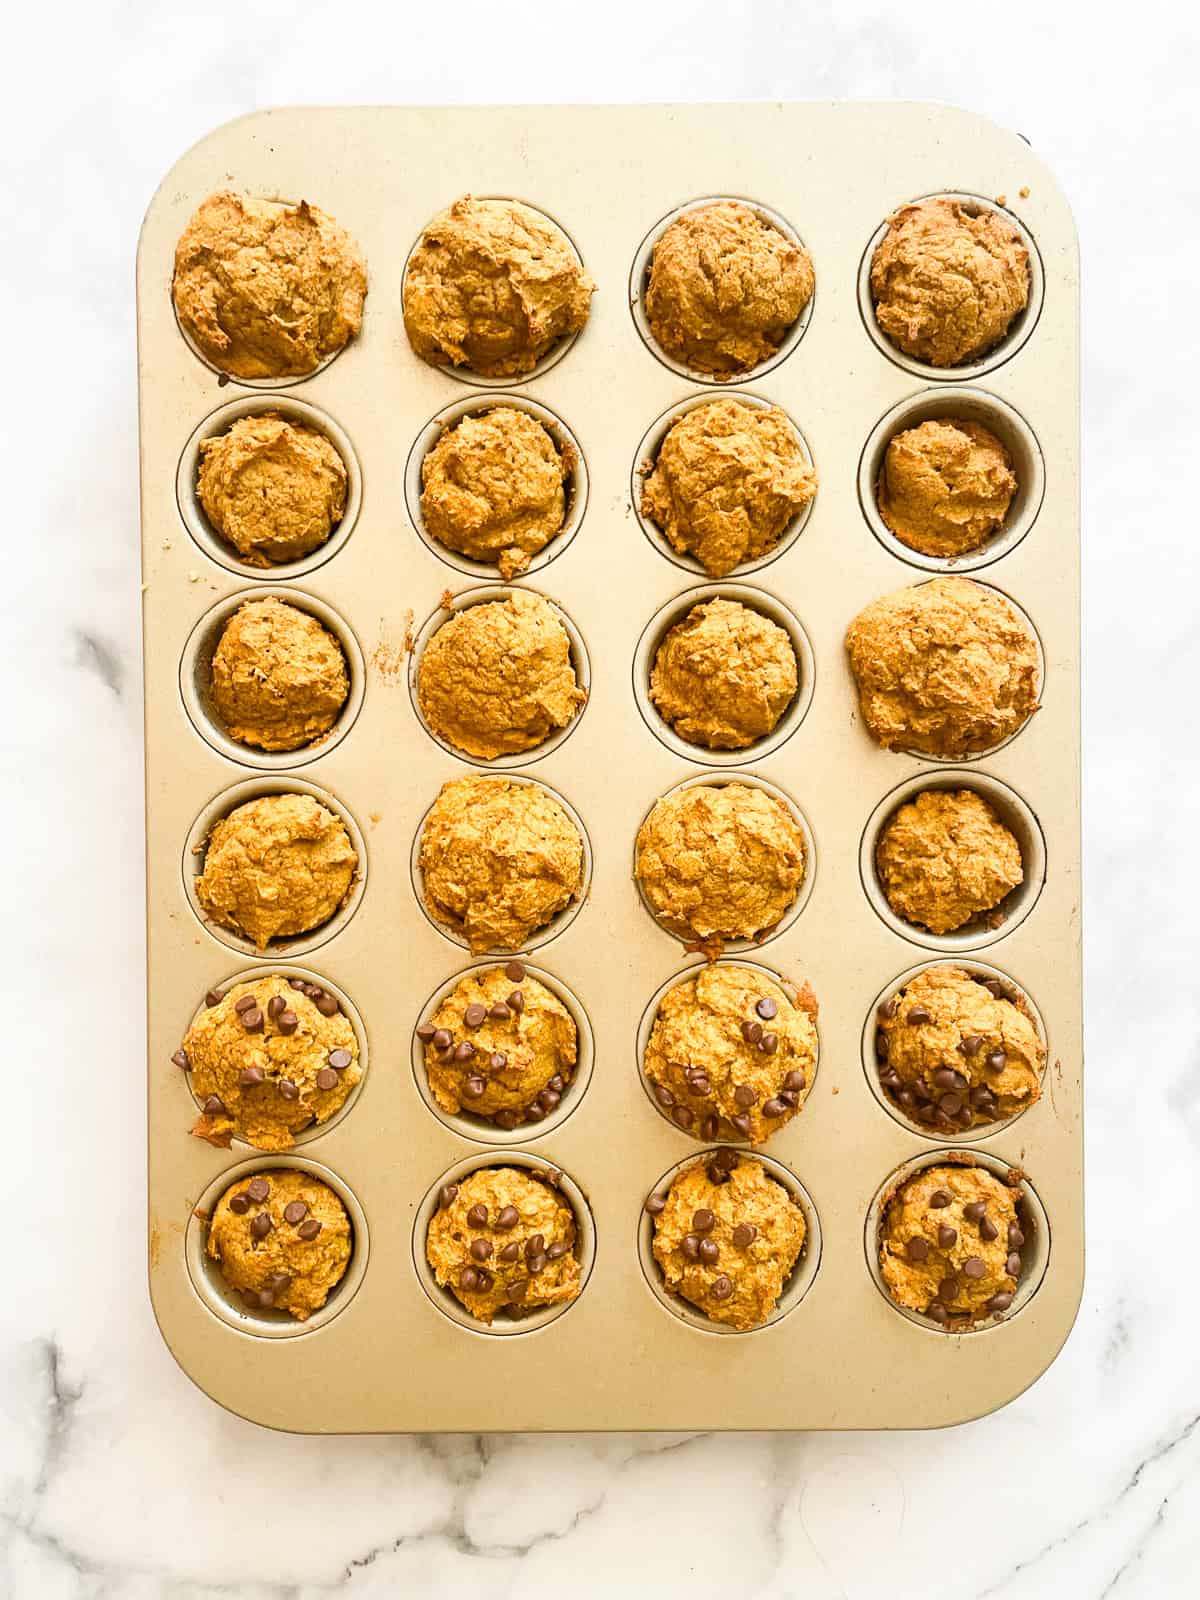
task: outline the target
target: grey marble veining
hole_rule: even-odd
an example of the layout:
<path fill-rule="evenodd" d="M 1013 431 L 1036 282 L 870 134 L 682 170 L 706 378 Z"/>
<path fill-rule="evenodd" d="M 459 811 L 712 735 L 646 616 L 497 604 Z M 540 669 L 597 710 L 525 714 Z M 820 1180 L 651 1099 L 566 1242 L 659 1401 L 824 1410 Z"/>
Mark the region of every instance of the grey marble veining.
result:
<path fill-rule="evenodd" d="M 1194 1596 L 1200 1584 L 1200 1355 L 1196 1236 L 1200 1204 L 1200 962 L 1195 916 L 1200 795 L 1195 747 L 1200 549 L 1194 510 L 1197 48 L 1195 20 L 1155 0 L 1115 17 L 1072 3 L 1014 15 L 979 9 L 704 4 L 416 7 L 254 3 L 160 7 L 136 0 L 121 8 L 26 8 L 6 23 L 3 276 L 8 380 L 0 442 L 7 495 L 5 821 L 8 1123 L 0 1310 L 0 1593 L 18 1600 L 321 1600 L 326 1597 L 647 1593 L 857 1600 L 937 1594 L 945 1600 Z M 144 1289 L 140 677 L 133 258 L 141 210 L 176 153 L 218 121 L 256 105 L 309 101 L 743 98 L 826 96 L 934 98 L 968 104 L 1025 133 L 1058 172 L 1080 220 L 1084 265 L 1086 768 L 1089 1274 L 1084 1306 L 1064 1355 L 1033 1389 L 998 1415 L 942 1434 L 301 1439 L 268 1433 L 223 1413 L 190 1385 L 157 1338 Z"/>

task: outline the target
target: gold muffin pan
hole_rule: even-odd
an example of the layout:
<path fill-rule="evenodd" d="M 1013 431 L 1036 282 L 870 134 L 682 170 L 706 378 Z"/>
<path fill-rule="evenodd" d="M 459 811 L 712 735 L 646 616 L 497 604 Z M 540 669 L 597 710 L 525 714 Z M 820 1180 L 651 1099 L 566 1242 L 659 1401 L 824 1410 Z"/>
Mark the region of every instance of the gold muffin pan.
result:
<path fill-rule="evenodd" d="M 960 1421 L 1003 1405 L 1045 1369 L 1071 1328 L 1082 1281 L 1078 585 L 1077 262 L 1072 218 L 1051 176 L 1017 136 L 942 106 L 821 104 L 779 106 L 281 110 L 219 128 L 178 162 L 149 208 L 138 257 L 147 766 L 150 1288 L 164 1338 L 192 1379 L 225 1406 L 264 1424 L 302 1431 L 914 1427 Z M 567 736 L 501 776 L 546 785 L 572 807 L 588 847 L 587 897 L 529 943 L 529 968 L 559 990 L 581 1024 L 581 1066 L 553 1116 L 508 1134 L 430 1106 L 413 1029 L 457 975 L 480 962 L 423 911 L 415 849 L 422 819 L 445 780 L 486 769 L 441 747 L 423 727 L 412 695 L 413 643 L 500 574 L 431 544 L 419 524 L 420 461 L 445 424 L 496 403 L 531 408 L 578 449 L 565 531 L 523 579 L 569 617 L 591 674 L 589 702 Z M 811 853 L 802 904 L 766 941 L 726 955 L 811 985 L 819 1000 L 820 1064 L 804 1109 L 761 1149 L 810 1218 L 809 1244 L 768 1327 L 732 1336 L 663 1292 L 642 1200 L 704 1147 L 656 1112 L 642 1086 L 637 1039 L 653 995 L 700 960 L 652 922 L 631 875 L 634 837 L 653 801 L 680 783 L 743 780 L 771 785 L 803 818 Z M 943 411 L 1018 420 L 1028 484 L 1021 537 L 997 540 L 982 575 L 1029 615 L 1043 646 L 1044 706 L 1015 739 L 974 761 L 946 764 L 879 750 L 863 732 L 841 642 L 848 620 L 877 596 L 930 577 L 929 566 L 873 526 L 869 479 L 895 425 Z M 877 998 L 921 964 L 982 961 L 1032 1000 L 1050 1050 L 1041 1101 L 1007 1125 L 962 1137 L 954 1152 L 1024 1174 L 1033 1228 L 1026 1276 L 1010 1313 L 970 1333 L 948 1335 L 878 1292 L 877 1207 L 908 1167 L 946 1152 L 881 1102 L 864 1047 Z M 175 241 L 200 200 L 229 183 L 259 195 L 307 197 L 333 215 L 364 248 L 370 279 L 362 336 L 310 378 L 285 384 L 221 382 L 181 337 L 169 296 Z M 426 367 L 408 349 L 400 314 L 404 263 L 428 218 L 465 192 L 519 197 L 559 222 L 599 286 L 587 328 L 525 382 L 493 385 Z M 370 1064 L 345 1112 L 286 1156 L 214 1148 L 187 1134 L 197 1112 L 186 1075 L 170 1062 L 205 990 L 247 970 L 308 973 L 345 994 Z M 679 207 L 727 193 L 784 219 L 811 252 L 818 286 L 809 312 L 778 358 L 731 384 L 677 371 L 654 349 L 639 310 L 648 242 Z M 783 407 L 804 439 L 821 484 L 801 527 L 762 563 L 715 581 L 667 550 L 634 510 L 640 467 L 669 414 L 725 391 Z M 1035 300 L 1004 344 L 970 367 L 935 373 L 876 345 L 862 290 L 873 240 L 890 211 L 917 197 L 961 190 L 983 205 L 1005 194 L 1033 246 Z M 423 1260 L 423 1227 L 440 1185 L 470 1167 L 512 1162 L 555 1167 L 579 1220 L 584 1290 L 564 1311 L 482 1329 L 433 1281 Z M 871 890 L 872 833 L 910 789 L 947 782 L 994 786 L 1042 849 L 1002 928 L 948 947 L 884 916 Z M 362 863 L 352 898 L 331 923 L 264 954 L 204 920 L 193 887 L 212 822 L 245 799 L 285 791 L 311 792 L 345 818 Z M 283 593 L 336 625 L 348 654 L 355 707 L 321 744 L 278 762 L 231 745 L 207 714 L 204 666 L 219 620 L 247 594 Z M 783 732 L 730 759 L 679 744 L 646 696 L 654 639 L 693 602 L 716 593 L 757 604 L 803 642 L 799 701 Z M 348 461 L 351 508 L 331 541 L 300 564 L 255 570 L 217 539 L 194 498 L 198 441 L 257 409 L 277 409 L 325 429 Z M 311 1169 L 344 1196 L 356 1231 L 351 1270 L 308 1323 L 244 1308 L 203 1255 L 204 1213 L 241 1173 L 290 1165 Z"/>

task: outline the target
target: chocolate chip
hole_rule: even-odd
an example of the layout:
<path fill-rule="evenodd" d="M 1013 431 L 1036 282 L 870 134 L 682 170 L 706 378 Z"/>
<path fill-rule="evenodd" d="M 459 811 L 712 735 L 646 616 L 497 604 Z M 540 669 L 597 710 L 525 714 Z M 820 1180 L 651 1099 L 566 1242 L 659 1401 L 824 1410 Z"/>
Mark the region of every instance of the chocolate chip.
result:
<path fill-rule="evenodd" d="M 221 1002 L 224 997 L 222 991 L 214 988 L 207 991 L 205 997 L 205 1005 L 210 1008 L 217 1006 Z"/>
<path fill-rule="evenodd" d="M 885 1021 L 893 1019 L 899 1010 L 900 1002 L 900 994 L 893 994 L 879 1006 L 877 1013 L 880 1019 Z"/>
<path fill-rule="evenodd" d="M 241 1070 L 238 1079 L 239 1086 L 243 1088 L 257 1087 L 264 1082 L 265 1075 L 262 1069 L 255 1064 Z"/>
<path fill-rule="evenodd" d="M 296 1101 L 299 1097 L 299 1090 L 296 1084 L 290 1079 L 280 1079 L 277 1086 L 280 1097 L 286 1101 Z"/>
<path fill-rule="evenodd" d="M 315 1003 L 321 999 L 325 992 L 321 986 L 307 982 L 303 987 L 304 992 L 310 1000 Z"/>
<path fill-rule="evenodd" d="M 269 1000 L 267 1006 L 267 1014 L 270 1019 L 275 1020 L 286 1007 L 287 1003 L 282 995 L 274 995 Z"/>
<path fill-rule="evenodd" d="M 541 1120 L 545 1114 L 545 1110 L 541 1102 L 540 1096 L 524 1108 L 524 1116 L 526 1120 L 535 1122 Z"/>
<path fill-rule="evenodd" d="M 660 1215 L 667 1205 L 665 1197 L 657 1193 L 651 1193 L 644 1202 L 644 1209 L 649 1215 L 654 1216 Z"/>
<path fill-rule="evenodd" d="M 715 1279 L 710 1287 L 713 1298 L 722 1301 L 729 1298 L 733 1292 L 733 1284 L 727 1276 L 722 1274 Z"/>
<path fill-rule="evenodd" d="M 288 1203 L 284 1209 L 283 1215 L 286 1222 L 294 1226 L 303 1220 L 308 1211 L 307 1203 L 298 1199 Z"/>
<path fill-rule="evenodd" d="M 791 1070 L 784 1078 L 784 1089 L 791 1093 L 798 1093 L 804 1090 L 806 1086 L 805 1074 L 799 1070 Z"/>
<path fill-rule="evenodd" d="M 738 1133 L 744 1138 L 748 1138 L 752 1130 L 751 1118 L 744 1114 L 738 1114 L 730 1119 L 731 1124 Z"/>
<path fill-rule="evenodd" d="M 298 1015 L 293 1011 L 288 1009 L 281 1012 L 277 1020 L 277 1026 L 280 1033 L 287 1036 L 293 1035 L 297 1031 L 299 1024 Z"/>
<path fill-rule="evenodd" d="M 498 1001 L 489 1008 L 488 1015 L 494 1020 L 499 1021 L 503 1021 L 508 1019 L 510 1015 L 509 1007 L 502 1001 Z"/>
<path fill-rule="evenodd" d="M 1009 1276 L 1016 1278 L 1020 1278 L 1022 1267 L 1022 1262 L 1019 1253 L 1013 1252 L 1008 1257 L 1006 1261 L 1006 1271 Z"/>
<path fill-rule="evenodd" d="M 469 1042 L 464 1040 L 458 1043 L 455 1048 L 453 1053 L 454 1059 L 461 1062 L 471 1060 L 475 1054 L 475 1046 Z"/>
<path fill-rule="evenodd" d="M 460 1270 L 458 1279 L 459 1287 L 466 1292 L 476 1292 L 479 1287 L 479 1273 L 474 1267 L 467 1265 Z"/>
<path fill-rule="evenodd" d="M 717 1186 L 730 1182 L 730 1174 L 710 1160 L 706 1167 L 706 1174 L 710 1182 Z"/>
<path fill-rule="evenodd" d="M 507 1131 L 511 1131 L 515 1129 L 520 1121 L 520 1116 L 517 1112 L 507 1109 L 503 1109 L 496 1112 L 491 1119 L 498 1126 Z"/>
<path fill-rule="evenodd" d="M 733 1097 L 737 1105 L 746 1108 L 752 1107 L 757 1102 L 758 1096 L 756 1091 L 748 1085 L 736 1085 L 733 1091 Z"/>
<path fill-rule="evenodd" d="M 697 1233 L 706 1233 L 711 1231 L 715 1224 L 715 1215 L 711 1209 L 705 1208 L 695 1210 L 692 1221 L 692 1230 Z"/>
<path fill-rule="evenodd" d="M 700 1255 L 700 1240 L 695 1234 L 688 1234 L 682 1239 L 680 1248 L 684 1256 L 688 1259 L 694 1261 L 698 1260 Z"/>
<path fill-rule="evenodd" d="M 939 1282 L 938 1298 L 947 1304 L 952 1304 L 958 1295 L 958 1284 L 955 1276 L 949 1276 Z"/>
<path fill-rule="evenodd" d="M 665 1109 L 669 1109 L 675 1104 L 674 1095 L 666 1086 L 656 1082 L 653 1086 L 653 1093 L 659 1105 Z"/>
<path fill-rule="evenodd" d="M 967 1081 L 963 1075 L 950 1068 L 942 1067 L 935 1071 L 932 1076 L 932 1082 L 936 1087 L 947 1090 L 951 1090 L 965 1087 Z"/>
<path fill-rule="evenodd" d="M 486 1019 L 487 1011 L 483 1004 L 473 1003 L 466 1008 L 463 1019 L 466 1026 L 473 1029 L 478 1028 Z"/>
<path fill-rule="evenodd" d="M 545 1248 L 544 1235 L 539 1232 L 531 1236 L 525 1243 L 525 1253 L 527 1258 L 535 1256 L 543 1252 Z"/>
<path fill-rule="evenodd" d="M 948 1093 L 941 1096 L 938 1103 L 941 1110 L 949 1117 L 955 1117 L 963 1108 L 963 1101 L 957 1093 Z"/>
<path fill-rule="evenodd" d="M 306 979 L 296 977 L 292 977 L 287 980 L 290 987 L 294 990 L 302 992 L 306 991 L 308 986 Z"/>
<path fill-rule="evenodd" d="M 734 1245 L 740 1249 L 746 1249 L 757 1235 L 757 1227 L 752 1224 L 743 1223 L 737 1225 L 733 1231 L 732 1238 Z"/>
<path fill-rule="evenodd" d="M 983 986 L 997 999 L 1004 997 L 1004 989 L 1002 984 L 999 980 L 992 978 L 979 980 Z"/>
<path fill-rule="evenodd" d="M 474 1227 L 481 1227 L 486 1226 L 488 1219 L 488 1210 L 486 1206 L 480 1203 L 473 1204 L 467 1214 L 467 1223 Z"/>
<path fill-rule="evenodd" d="M 986 1203 L 981 1201 L 974 1201 L 965 1205 L 963 1209 L 963 1217 L 974 1222 L 980 1221 L 986 1214 Z"/>
<path fill-rule="evenodd" d="M 776 1097 L 772 1097 L 765 1102 L 762 1108 L 762 1113 L 765 1117 L 773 1119 L 784 1115 L 788 1108 L 785 1102 Z"/>
<path fill-rule="evenodd" d="M 189 1066 L 189 1059 L 184 1049 L 180 1048 L 172 1055 L 171 1060 L 177 1067 L 183 1070 L 187 1070 Z"/>
<path fill-rule="evenodd" d="M 508 995 L 506 1003 L 510 1011 L 519 1015 L 523 1012 L 525 1004 L 525 998 L 522 990 L 518 989 Z"/>
<path fill-rule="evenodd" d="M 930 1247 L 927 1241 L 919 1236 L 913 1236 L 907 1240 L 905 1247 L 906 1255 L 909 1261 L 916 1263 L 922 1262 L 929 1258 Z"/>
<path fill-rule="evenodd" d="M 925 1006 L 913 1006 L 908 1012 L 906 1019 L 909 1025 L 917 1026 L 929 1023 L 932 1019 L 932 1014 Z"/>
<path fill-rule="evenodd" d="M 883 1063 L 887 1062 L 889 1054 L 888 1040 L 882 1031 L 877 1030 L 875 1037 L 875 1055 L 878 1062 Z"/>
<path fill-rule="evenodd" d="M 965 1261 L 962 1270 L 967 1277 L 977 1281 L 985 1275 L 986 1267 L 982 1259 L 972 1256 Z"/>
<path fill-rule="evenodd" d="M 205 1114 L 212 1116 L 224 1114 L 226 1110 L 224 1103 L 219 1097 L 214 1094 L 206 1097 L 202 1104 L 202 1109 Z"/>
<path fill-rule="evenodd" d="M 711 1142 L 717 1137 L 719 1130 L 719 1119 L 714 1113 L 704 1116 L 700 1126 L 700 1137 L 706 1142 Z"/>
<path fill-rule="evenodd" d="M 463 1081 L 463 1093 L 466 1098 L 476 1099 L 482 1097 L 486 1089 L 485 1079 L 476 1075 L 470 1075 Z"/>
<path fill-rule="evenodd" d="M 1012 1304 L 1014 1296 L 1011 1292 L 1003 1291 L 994 1295 L 986 1302 L 985 1309 L 990 1312 L 1001 1312 L 1008 1309 Z"/>
<path fill-rule="evenodd" d="M 699 1249 L 700 1258 L 706 1265 L 714 1265 L 719 1259 L 720 1251 L 716 1242 L 707 1238 L 700 1240 Z"/>
<path fill-rule="evenodd" d="M 244 994 L 237 999 L 234 1008 L 235 1012 L 240 1015 L 249 1010 L 256 1008 L 257 1004 L 256 997 L 252 994 Z"/>
<path fill-rule="evenodd" d="M 686 1106 L 678 1105 L 671 1111 L 672 1118 L 679 1127 L 685 1131 L 690 1129 L 695 1120 L 693 1111 Z"/>
<path fill-rule="evenodd" d="M 941 1249 L 947 1250 L 953 1246 L 958 1237 L 956 1228 L 943 1224 L 938 1228 L 938 1244 Z"/>
<path fill-rule="evenodd" d="M 251 1180 L 246 1191 L 252 1200 L 257 1203 L 261 1203 L 267 1199 L 270 1193 L 270 1186 L 268 1180 L 263 1177 L 256 1177 Z"/>
<path fill-rule="evenodd" d="M 451 1183 L 441 1186 L 438 1197 L 439 1209 L 448 1209 L 458 1193 L 458 1185 Z"/>
<path fill-rule="evenodd" d="M 931 1319 L 940 1324 L 945 1324 L 948 1320 L 948 1313 L 946 1308 L 939 1300 L 934 1300 L 928 1305 L 926 1313 Z"/>
<path fill-rule="evenodd" d="M 520 1255 L 520 1246 L 515 1240 L 501 1249 L 498 1253 L 498 1259 L 506 1263 L 510 1264 L 518 1260 Z"/>
<path fill-rule="evenodd" d="M 242 1012 L 240 1018 L 244 1030 L 248 1033 L 256 1033 L 262 1031 L 264 1024 L 263 1013 L 257 1006 Z"/>
<path fill-rule="evenodd" d="M 763 1035 L 758 1047 L 761 1052 L 769 1055 L 777 1052 L 778 1048 L 778 1036 L 772 1032 L 768 1032 Z"/>
<path fill-rule="evenodd" d="M 351 1052 L 343 1048 L 339 1048 L 332 1051 L 328 1058 L 328 1065 L 340 1073 L 350 1066 L 352 1059 Z"/>
<path fill-rule="evenodd" d="M 513 983 L 519 983 L 523 981 L 526 975 L 526 968 L 520 961 L 512 960 L 505 964 L 505 974 Z"/>
<path fill-rule="evenodd" d="M 979 1234 L 984 1240 L 990 1242 L 998 1237 L 999 1230 L 996 1224 L 989 1218 L 985 1216 L 979 1221 Z"/>
<path fill-rule="evenodd" d="M 758 1016 L 766 1022 L 772 1019 L 778 1014 L 778 1004 L 771 996 L 765 996 L 758 1000 L 755 1008 Z"/>
<path fill-rule="evenodd" d="M 251 1203 L 248 1195 L 245 1191 L 235 1194 L 230 1198 L 229 1205 L 230 1210 L 239 1216 L 247 1213 Z"/>
<path fill-rule="evenodd" d="M 728 1171 L 732 1171 L 739 1165 L 740 1159 L 738 1152 L 729 1148 L 723 1148 L 714 1153 L 713 1159 L 716 1164 Z"/>
<path fill-rule="evenodd" d="M 435 1049 L 444 1052 L 450 1049 L 453 1043 L 453 1036 L 447 1029 L 437 1029 L 433 1034 L 432 1039 Z"/>
<path fill-rule="evenodd" d="M 697 1073 L 692 1076 L 689 1081 L 691 1092 L 700 1097 L 707 1096 L 711 1088 L 710 1080 L 703 1073 Z"/>
<path fill-rule="evenodd" d="M 998 1049 L 987 1053 L 984 1064 L 986 1069 L 991 1072 L 999 1072 L 1005 1067 L 1006 1058 L 1003 1050 Z"/>
<path fill-rule="evenodd" d="M 968 1035 L 961 1040 L 957 1048 L 964 1055 L 969 1056 L 977 1054 L 982 1047 L 983 1039 L 981 1035 Z"/>
<path fill-rule="evenodd" d="M 546 1252 L 548 1259 L 553 1261 L 559 1259 L 567 1253 L 568 1245 L 564 1242 L 560 1241 L 551 1245 Z"/>
<path fill-rule="evenodd" d="M 784 1089 L 779 1092 L 778 1099 L 782 1101 L 787 1108 L 792 1110 L 796 1109 L 799 1103 L 799 1099 L 797 1093 L 793 1091 Z"/>
<path fill-rule="evenodd" d="M 253 1219 L 250 1226 L 251 1235 L 257 1239 L 264 1239 L 271 1231 L 273 1227 L 273 1221 L 269 1212 L 260 1212 Z"/>
<path fill-rule="evenodd" d="M 762 1037 L 764 1031 L 760 1022 L 749 1020 L 741 1023 L 741 1033 L 744 1041 L 750 1044 L 757 1044 Z"/>
<path fill-rule="evenodd" d="M 336 1087 L 339 1081 L 337 1072 L 331 1067 L 326 1066 L 320 1069 L 316 1077 L 316 1085 L 319 1090 L 328 1091 Z"/>
<path fill-rule="evenodd" d="M 498 1229 L 505 1231 L 515 1226 L 519 1220 L 519 1214 L 514 1206 L 509 1205 L 502 1208 L 496 1217 L 494 1226 Z"/>
<path fill-rule="evenodd" d="M 479 1262 L 483 1262 L 489 1259 L 493 1252 L 493 1247 L 487 1239 L 477 1238 L 471 1242 L 469 1249 L 473 1259 Z"/>
<path fill-rule="evenodd" d="M 429 1043 L 434 1039 L 438 1030 L 430 1023 L 419 1024 L 416 1030 L 417 1038 L 423 1043 Z"/>
<path fill-rule="evenodd" d="M 1010 1249 L 1019 1250 L 1025 1242 L 1025 1235 L 1015 1221 L 1010 1223 L 1008 1227 L 1007 1240 Z"/>
<path fill-rule="evenodd" d="M 494 1280 L 490 1272 L 480 1267 L 477 1271 L 477 1285 L 479 1293 L 489 1293 L 493 1286 Z"/>
<path fill-rule="evenodd" d="M 282 1272 L 275 1272 L 268 1277 L 266 1287 L 272 1296 L 276 1298 L 290 1288 L 293 1279 L 289 1274 Z"/>
<path fill-rule="evenodd" d="M 326 1017 L 331 1017 L 338 1013 L 340 1009 L 337 999 L 325 990 L 314 1002 L 319 1012 Z"/>
<path fill-rule="evenodd" d="M 321 1233 L 323 1225 L 321 1221 L 315 1218 L 308 1218 L 298 1227 L 298 1237 L 307 1242 L 314 1240 Z"/>

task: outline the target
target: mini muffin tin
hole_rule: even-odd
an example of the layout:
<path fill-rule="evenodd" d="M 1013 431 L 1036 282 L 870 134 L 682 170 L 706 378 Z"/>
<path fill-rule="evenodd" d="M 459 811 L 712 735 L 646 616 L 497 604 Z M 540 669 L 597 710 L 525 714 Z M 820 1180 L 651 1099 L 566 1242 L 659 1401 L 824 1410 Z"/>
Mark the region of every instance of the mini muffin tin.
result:
<path fill-rule="evenodd" d="M 138 281 L 147 763 L 150 1287 L 163 1336 L 187 1373 L 220 1403 L 263 1424 L 303 1431 L 862 1428 L 939 1426 L 995 1410 L 1044 1372 L 1072 1325 L 1082 1284 L 1078 578 L 1077 257 L 1071 215 L 1052 178 L 1020 137 L 944 106 L 817 103 L 757 106 L 293 109 L 255 114 L 219 129 L 179 160 L 151 205 L 142 234 Z M 522 578 L 569 617 L 590 670 L 589 702 L 568 735 L 498 776 L 548 785 L 578 816 L 589 854 L 586 896 L 525 948 L 583 1022 L 579 1071 L 553 1116 L 510 1133 L 435 1113 L 425 1095 L 413 1031 L 435 998 L 480 961 L 422 911 L 416 847 L 422 819 L 446 780 L 489 769 L 440 747 L 421 724 L 411 692 L 412 645 L 446 610 L 514 584 L 429 542 L 419 525 L 420 460 L 447 421 L 504 402 L 547 414 L 576 451 L 565 532 Z M 652 922 L 632 877 L 634 837 L 653 801 L 681 783 L 750 780 L 776 789 L 804 820 L 810 858 L 800 908 L 763 942 L 725 953 L 815 990 L 821 1060 L 804 1109 L 760 1148 L 809 1216 L 809 1242 L 768 1327 L 730 1335 L 661 1291 L 643 1199 L 704 1148 L 656 1112 L 641 1084 L 638 1035 L 651 997 L 701 960 Z M 878 749 L 863 730 L 842 643 L 846 624 L 870 600 L 943 571 L 879 533 L 869 487 L 891 430 L 938 413 L 1004 420 L 1026 471 L 1019 536 L 997 538 L 980 575 L 1030 616 L 1044 652 L 1043 709 L 1004 747 L 952 765 Z M 197 204 L 228 184 L 263 197 L 310 198 L 363 246 L 370 282 L 361 337 L 309 378 L 275 383 L 222 381 L 181 338 L 169 295 L 175 243 Z M 598 286 L 588 327 L 527 380 L 498 384 L 426 367 L 407 347 L 400 308 L 405 262 L 429 217 L 466 192 L 523 199 L 560 223 Z M 185 1074 L 170 1062 L 205 992 L 251 970 L 306 973 L 347 995 L 370 1065 L 342 1114 L 283 1156 L 188 1137 L 197 1110 Z M 1041 1101 L 1008 1124 L 942 1146 L 892 1112 L 871 1080 L 870 1017 L 879 997 L 923 964 L 981 962 L 1029 996 L 1050 1047 Z M 669 413 L 727 391 L 783 407 L 802 435 L 821 483 L 800 527 L 752 572 L 712 581 L 642 528 L 633 500 L 640 467 Z M 793 228 L 813 257 L 816 296 L 780 355 L 737 382 L 682 372 L 658 353 L 640 312 L 648 240 L 679 207 L 735 195 Z M 865 277 L 882 224 L 902 204 L 940 192 L 1007 202 L 1030 244 L 1035 298 L 1008 339 L 978 362 L 947 372 L 921 367 L 874 337 Z M 897 1309 L 878 1288 L 878 1204 L 911 1168 L 953 1153 L 1024 1174 L 1034 1226 L 1019 1294 L 1006 1316 L 959 1335 Z M 423 1230 L 440 1185 L 475 1167 L 510 1163 L 556 1168 L 578 1218 L 583 1291 L 563 1312 L 482 1329 L 436 1285 L 424 1262 Z M 870 873 L 873 834 L 910 789 L 951 783 L 1009 797 L 1038 853 L 1002 927 L 946 945 L 883 915 Z M 362 866 L 351 899 L 328 925 L 262 954 L 203 919 L 192 888 L 212 822 L 245 798 L 287 791 L 313 793 L 347 820 Z M 348 653 L 354 709 L 322 743 L 280 761 L 231 744 L 208 718 L 202 668 L 217 620 L 246 596 L 288 592 L 337 630 Z M 731 760 L 673 740 L 647 697 L 652 642 L 674 620 L 716 593 L 756 603 L 800 641 L 800 706 L 783 731 Z M 288 567 L 250 568 L 216 537 L 194 498 L 197 441 L 258 409 L 277 409 L 326 429 L 350 469 L 350 509 L 329 544 Z M 204 1258 L 204 1215 L 236 1177 L 291 1164 L 326 1178 L 349 1205 L 356 1241 L 348 1276 L 309 1323 L 246 1309 Z"/>

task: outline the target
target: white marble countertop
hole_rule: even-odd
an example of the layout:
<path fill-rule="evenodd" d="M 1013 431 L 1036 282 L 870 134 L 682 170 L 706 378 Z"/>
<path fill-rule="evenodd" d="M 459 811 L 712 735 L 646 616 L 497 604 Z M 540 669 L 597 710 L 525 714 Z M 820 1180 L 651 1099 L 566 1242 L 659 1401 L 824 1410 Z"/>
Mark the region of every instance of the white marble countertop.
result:
<path fill-rule="evenodd" d="M 5 640 L 12 650 L 3 881 L 23 934 L 9 943 L 9 1124 L 15 1136 L 5 1164 L 7 1287 L 0 1303 L 0 1593 L 24 1600 L 360 1596 L 556 1592 L 831 1597 L 1193 1596 L 1200 1553 L 1200 1348 L 1194 1238 L 1200 1215 L 1200 957 L 1195 922 L 1200 786 L 1186 729 L 1200 672 L 1195 596 L 1200 560 L 1191 495 L 1197 419 L 1185 354 L 1195 344 L 1197 31 L 1155 0 L 1127 12 L 1109 32 L 1097 7 L 1052 6 L 1018 22 L 980 8 L 915 14 L 884 4 L 628 5 L 460 4 L 458 8 L 278 3 L 162 6 L 131 0 L 122 7 L 26 8 L 6 23 L 4 277 L 9 377 L 1 444 L 10 496 Z M 948 99 L 1023 131 L 1059 174 L 1081 224 L 1085 293 L 1086 777 L 1089 1279 L 1076 1331 L 1051 1372 L 1001 1414 L 932 1434 L 647 1437 L 302 1438 L 274 1435 L 222 1413 L 182 1376 L 159 1339 L 145 1294 L 141 725 L 133 259 L 141 210 L 178 152 L 216 123 L 254 106 L 293 102 L 848 97 Z"/>

